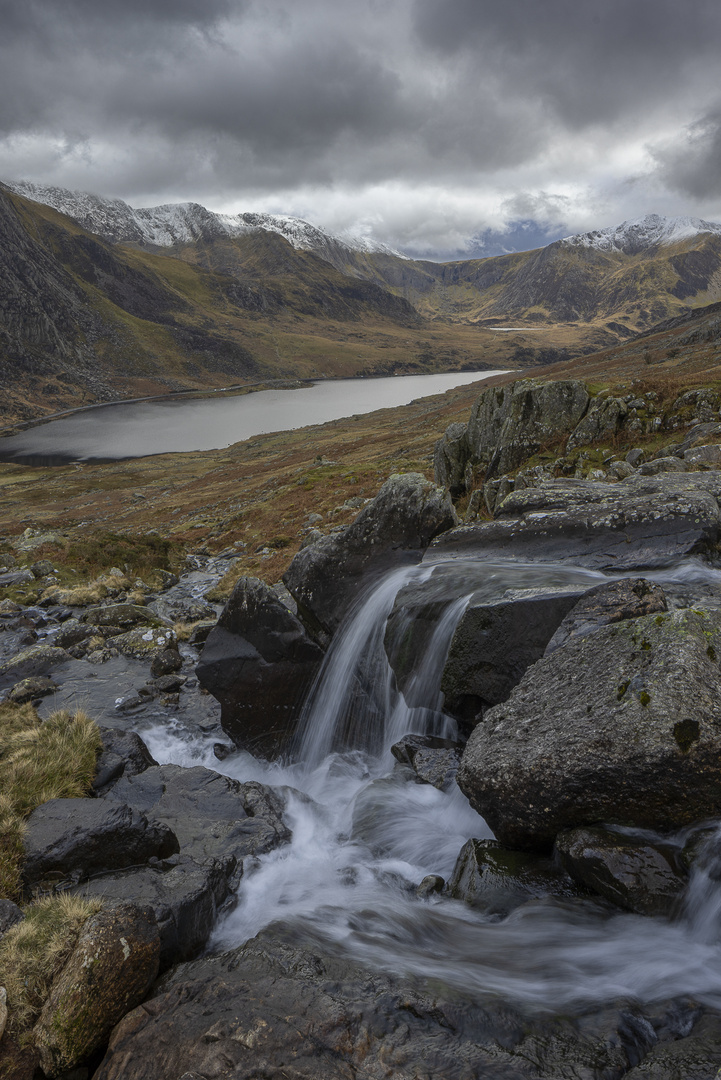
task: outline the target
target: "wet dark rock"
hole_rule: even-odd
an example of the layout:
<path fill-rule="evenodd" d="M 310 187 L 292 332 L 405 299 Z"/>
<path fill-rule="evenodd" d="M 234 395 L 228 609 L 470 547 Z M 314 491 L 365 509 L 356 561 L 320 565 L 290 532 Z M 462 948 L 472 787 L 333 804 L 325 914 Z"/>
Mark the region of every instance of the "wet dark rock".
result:
<path fill-rule="evenodd" d="M 362 510 L 351 525 L 297 553 L 283 579 L 298 605 L 299 614 L 308 625 L 322 634 L 332 634 L 356 597 L 372 578 L 396 566 L 417 562 L 434 537 L 457 524 L 457 517 L 447 490 L 436 486 L 417 473 L 390 476 L 374 500 Z"/>
<path fill-rule="evenodd" d="M 158 974 L 160 954 L 160 937 L 154 914 L 150 909 L 128 903 L 115 905 L 99 912 L 87 921 L 62 971 L 54 981 L 33 1031 L 33 1043 L 38 1052 L 43 1070 L 47 1076 L 69 1078 L 67 1071 L 85 1061 L 104 1046 L 113 1027 L 127 1012 L 142 1002 Z"/>
<path fill-rule="evenodd" d="M 188 643 L 192 645 L 201 645 L 206 643 L 208 637 L 217 624 L 217 619 L 213 618 L 212 620 L 201 622 L 194 627 L 188 639 Z"/>
<path fill-rule="evenodd" d="M 24 854 L 23 883 L 30 891 L 49 875 L 68 877 L 78 874 L 86 877 L 101 871 L 121 868 L 145 862 L 152 857 L 165 858 L 179 851 L 179 844 L 173 831 L 163 822 L 148 820 L 145 814 L 130 806 L 99 799 L 63 798 L 46 801 L 29 815 L 23 837 Z"/>
<path fill-rule="evenodd" d="M 454 784 L 464 744 L 448 739 L 431 736 L 408 735 L 390 748 L 394 758 L 402 764 L 408 765 L 422 782 L 430 784 L 440 790 L 447 790 Z"/>
<path fill-rule="evenodd" d="M 486 914 L 504 916 L 531 899 L 549 896 L 572 898 L 586 895 L 586 889 L 580 890 L 568 874 L 561 870 L 550 859 L 536 854 L 506 848 L 495 840 L 470 839 L 462 848 L 445 890 L 448 895 L 482 911 Z"/>
<path fill-rule="evenodd" d="M 426 899 L 431 896 L 441 893 L 445 885 L 444 879 L 438 875 L 426 875 L 419 884 L 416 890 L 416 895 L 421 899 Z"/>
<path fill-rule="evenodd" d="M 556 848 L 563 866 L 574 880 L 621 907 L 645 915 L 670 915 L 678 905 L 679 898 L 687 882 L 686 876 L 680 874 L 673 854 L 669 849 L 606 829 L 597 827 L 567 830 L 560 833 L 556 840 Z"/>
<path fill-rule="evenodd" d="M 323 651 L 308 634 L 303 625 L 278 598 L 272 589 L 259 579 L 243 577 L 238 582 L 215 627 L 209 635 L 196 670 L 200 682 L 221 704 L 221 720 L 223 728 L 236 744 L 270 756 L 279 751 L 293 732 L 301 704 L 323 658 Z"/>
<path fill-rule="evenodd" d="M 21 908 L 8 899 L 4 899 L 0 898 L 0 936 L 5 933 L 13 926 L 22 921 L 25 916 Z"/>
<path fill-rule="evenodd" d="M 519 590 L 494 603 L 472 597 L 460 620 L 452 638 L 441 681 L 441 689 L 445 697 L 444 709 L 467 725 L 472 725 L 483 710 L 505 700 L 528 668 L 542 656 L 551 636 L 582 594 L 576 586 L 567 589 L 545 590 Z"/>
<path fill-rule="evenodd" d="M 284 799 L 271 789 L 254 782 L 243 784 L 199 766 L 191 769 L 168 765 L 152 767 L 134 776 L 122 777 L 102 798 L 103 804 L 127 803 L 146 814 L 148 820 L 169 826 L 180 841 L 180 853 L 152 865 L 99 875 L 77 887 L 79 893 L 140 902 L 152 907 L 161 930 L 161 967 L 196 955 L 206 942 L 222 905 L 234 895 L 243 873 L 244 860 L 269 851 L 290 839 L 290 833 L 282 819 Z"/>
<path fill-rule="evenodd" d="M 689 1033 L 684 1035 L 677 1041 L 665 1040 L 652 1047 L 641 1062 L 624 1074 L 624 1080 L 716 1080 L 721 1054 L 721 1018 L 715 1015 L 702 1016 Z"/>
<path fill-rule="evenodd" d="M 13 687 L 8 695 L 8 699 L 17 704 L 21 704 L 41 698 L 53 693 L 57 688 L 57 684 L 50 678 L 46 676 L 36 676 L 22 680 Z"/>
<path fill-rule="evenodd" d="M 168 825 L 179 838 L 181 853 L 201 862 L 212 860 L 225 860 L 234 872 L 237 862 L 248 855 L 262 854 L 289 840 L 290 833 L 283 821 L 284 800 L 272 790 L 254 782 L 244 784 L 203 767 L 185 768 L 173 765 L 151 767 L 133 776 L 125 776 L 115 784 L 103 798 L 104 802 L 125 802 L 146 813 L 149 819 Z"/>
<path fill-rule="evenodd" d="M 214 861 L 201 865 L 188 857 L 177 855 L 156 866 L 137 867 L 98 875 L 76 887 L 73 891 L 84 896 L 98 896 L 110 901 L 132 902 L 151 909 L 157 922 L 160 938 L 160 969 L 165 970 L 172 964 L 195 957 L 206 943 L 217 918 L 219 909 L 232 893 L 227 870 L 221 863 Z"/>
<path fill-rule="evenodd" d="M 44 644 L 37 644 L 24 649 L 0 663 L 0 689 L 13 686 L 21 680 L 32 677 L 45 676 L 50 671 L 69 661 L 72 657 L 63 649 Z"/>
<path fill-rule="evenodd" d="M 664 474 L 651 477 L 634 475 L 619 483 L 567 479 L 544 481 L 538 487 L 510 493 L 497 510 L 494 522 L 459 526 L 434 541 L 428 557 L 480 554 L 490 558 L 498 555 L 578 563 L 598 570 L 631 571 L 661 566 L 685 555 L 713 551 L 721 530 L 721 473 Z"/>
<path fill-rule="evenodd" d="M 99 726 L 102 743 L 102 749 L 97 760 L 97 769 L 93 786 L 99 793 L 111 783 L 123 776 L 134 776 L 157 764 L 137 732 Z"/>
<path fill-rule="evenodd" d="M 661 587 L 643 579 L 623 579 L 602 584 L 590 589 L 574 606 L 561 623 L 546 647 L 544 655 L 548 655 L 572 638 L 584 636 L 603 626 L 626 619 L 666 611 L 668 606 L 665 594 Z"/>
<path fill-rule="evenodd" d="M 318 941 L 285 943 L 282 926 L 227 953 L 205 957 L 168 973 L 157 985 L 150 999 L 123 1019 L 112 1034 L 108 1051 L 93 1080 L 158 1080 L 162 1077 L 291 1077 L 295 1080 L 336 1080 L 340 1077 L 373 1080 L 381 1076 L 412 1077 L 486 1077 L 496 1080 L 548 1080 L 622 1077 L 652 1049 L 673 1036 L 653 1028 L 652 1016 L 635 1005 L 625 1003 L 576 1017 L 531 1018 L 509 1005 L 472 992 L 461 994 L 436 980 L 429 982 L 364 969 L 346 956 L 328 956 Z M 418 918 L 430 917 L 433 909 L 422 908 Z"/>
<path fill-rule="evenodd" d="M 488 712 L 469 738 L 458 775 L 458 784 L 501 842 L 524 848 L 549 848 L 560 830 L 601 822 L 666 831 L 721 814 L 721 612 L 691 609 L 627 620 L 600 628 L 587 637 L 574 638 L 528 670 L 507 701 Z"/>

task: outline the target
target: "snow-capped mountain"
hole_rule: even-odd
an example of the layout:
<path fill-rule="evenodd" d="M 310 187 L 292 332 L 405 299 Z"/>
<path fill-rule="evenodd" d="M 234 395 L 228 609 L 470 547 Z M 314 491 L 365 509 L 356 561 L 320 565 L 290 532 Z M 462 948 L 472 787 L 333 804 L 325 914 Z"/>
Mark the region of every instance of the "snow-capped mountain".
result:
<path fill-rule="evenodd" d="M 229 215 L 215 213 L 196 203 L 167 204 L 150 208 L 134 208 L 120 199 L 110 199 L 52 186 L 44 186 L 25 181 L 6 182 L 6 186 L 20 195 L 51 207 L 72 218 L 88 231 L 93 232 L 114 243 L 129 242 L 146 246 L 165 247 L 225 237 L 237 237 L 256 230 L 276 233 L 284 237 L 296 249 L 314 252 L 331 261 L 345 250 L 369 253 L 382 253 L 404 258 L 400 253 L 367 237 L 335 236 L 301 219 L 286 216 L 261 213 L 244 213 Z"/>
<path fill-rule="evenodd" d="M 697 235 L 709 233 L 721 235 L 721 224 L 687 216 L 667 218 L 656 214 L 649 214 L 642 218 L 624 222 L 617 226 L 567 237 L 559 242 L 564 245 L 572 245 L 607 252 L 619 252 L 629 255 L 636 254 L 654 247 L 670 245 L 692 238 Z"/>

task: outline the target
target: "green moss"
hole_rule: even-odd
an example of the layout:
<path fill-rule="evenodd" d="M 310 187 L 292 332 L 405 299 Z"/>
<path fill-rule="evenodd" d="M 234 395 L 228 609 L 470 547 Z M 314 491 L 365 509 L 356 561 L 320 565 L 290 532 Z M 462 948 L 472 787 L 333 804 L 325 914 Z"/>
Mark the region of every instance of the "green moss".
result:
<path fill-rule="evenodd" d="M 647 691 L 644 690 L 639 693 L 639 700 L 642 706 L 647 707 L 650 702 L 651 698 Z"/>
<path fill-rule="evenodd" d="M 699 722 L 690 719 L 686 719 L 676 723 L 673 728 L 673 734 L 676 742 L 683 754 L 687 753 L 694 742 L 698 741 L 700 734 L 700 727 Z"/>
<path fill-rule="evenodd" d="M 627 679 L 620 683 L 617 689 L 617 700 L 621 701 L 625 694 L 627 690 L 630 683 L 630 680 Z"/>
<path fill-rule="evenodd" d="M 715 649 L 713 645 L 709 645 L 707 649 L 707 655 L 711 661 L 716 661 L 717 655 Z"/>

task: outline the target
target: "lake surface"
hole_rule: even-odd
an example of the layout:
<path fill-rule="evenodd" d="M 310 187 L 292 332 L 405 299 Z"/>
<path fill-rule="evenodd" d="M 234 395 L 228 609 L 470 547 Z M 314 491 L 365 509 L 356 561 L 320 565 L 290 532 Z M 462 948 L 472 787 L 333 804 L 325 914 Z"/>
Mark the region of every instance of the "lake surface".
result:
<path fill-rule="evenodd" d="M 482 381 L 504 372 L 500 369 L 495 371 L 446 373 L 430 375 L 320 381 L 299 390 L 274 389 L 239 395 L 123 403 L 93 408 L 37 426 L 12 437 L 0 439 L 0 461 L 23 461 L 33 464 L 52 464 L 70 460 L 116 460 L 173 452 L 217 449 L 263 433 L 294 429 L 385 408 L 401 406 L 419 398 L 440 393 L 458 386 Z"/>

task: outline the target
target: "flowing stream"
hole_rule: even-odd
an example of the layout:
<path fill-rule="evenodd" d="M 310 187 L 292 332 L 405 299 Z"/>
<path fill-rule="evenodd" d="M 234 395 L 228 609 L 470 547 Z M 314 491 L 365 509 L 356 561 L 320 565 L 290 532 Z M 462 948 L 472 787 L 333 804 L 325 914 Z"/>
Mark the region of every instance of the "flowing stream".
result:
<path fill-rule="evenodd" d="M 470 837 L 490 837 L 492 833 L 455 786 L 448 793 L 416 782 L 393 760 L 388 748 L 405 733 L 454 735 L 454 722 L 443 714 L 439 680 L 453 631 L 471 592 L 483 590 L 489 599 L 528 585 L 590 587 L 607 578 L 596 572 L 567 566 L 476 561 L 472 564 L 421 565 L 392 572 L 358 603 L 333 643 L 303 714 L 293 761 L 268 763 L 239 752 L 219 763 L 212 753 L 212 740 L 175 722 L 142 733 L 156 759 L 188 766 L 202 764 L 239 779 L 291 787 L 288 815 L 294 838 L 289 845 L 260 858 L 241 883 L 236 907 L 219 922 L 210 949 L 233 948 L 279 919 L 301 939 L 339 951 L 375 968 L 437 977 L 462 990 L 498 994 L 537 1009 L 567 1010 L 622 997 L 648 1002 L 686 995 L 721 1007 L 721 862 L 710 857 L 691 879 L 682 912 L 675 921 L 616 913 L 592 902 L 570 903 L 551 899 L 529 902 L 504 919 L 487 917 L 459 902 L 436 895 L 420 900 L 415 887 L 428 873 L 449 877 L 462 844 Z M 430 588 L 451 570 L 468 584 L 445 605 L 404 697 L 395 688 L 384 650 L 385 624 L 399 589 L 412 584 Z M 646 575 L 665 585 L 675 603 L 686 604 L 684 589 L 718 590 L 721 573 L 689 560 L 680 566 Z"/>

